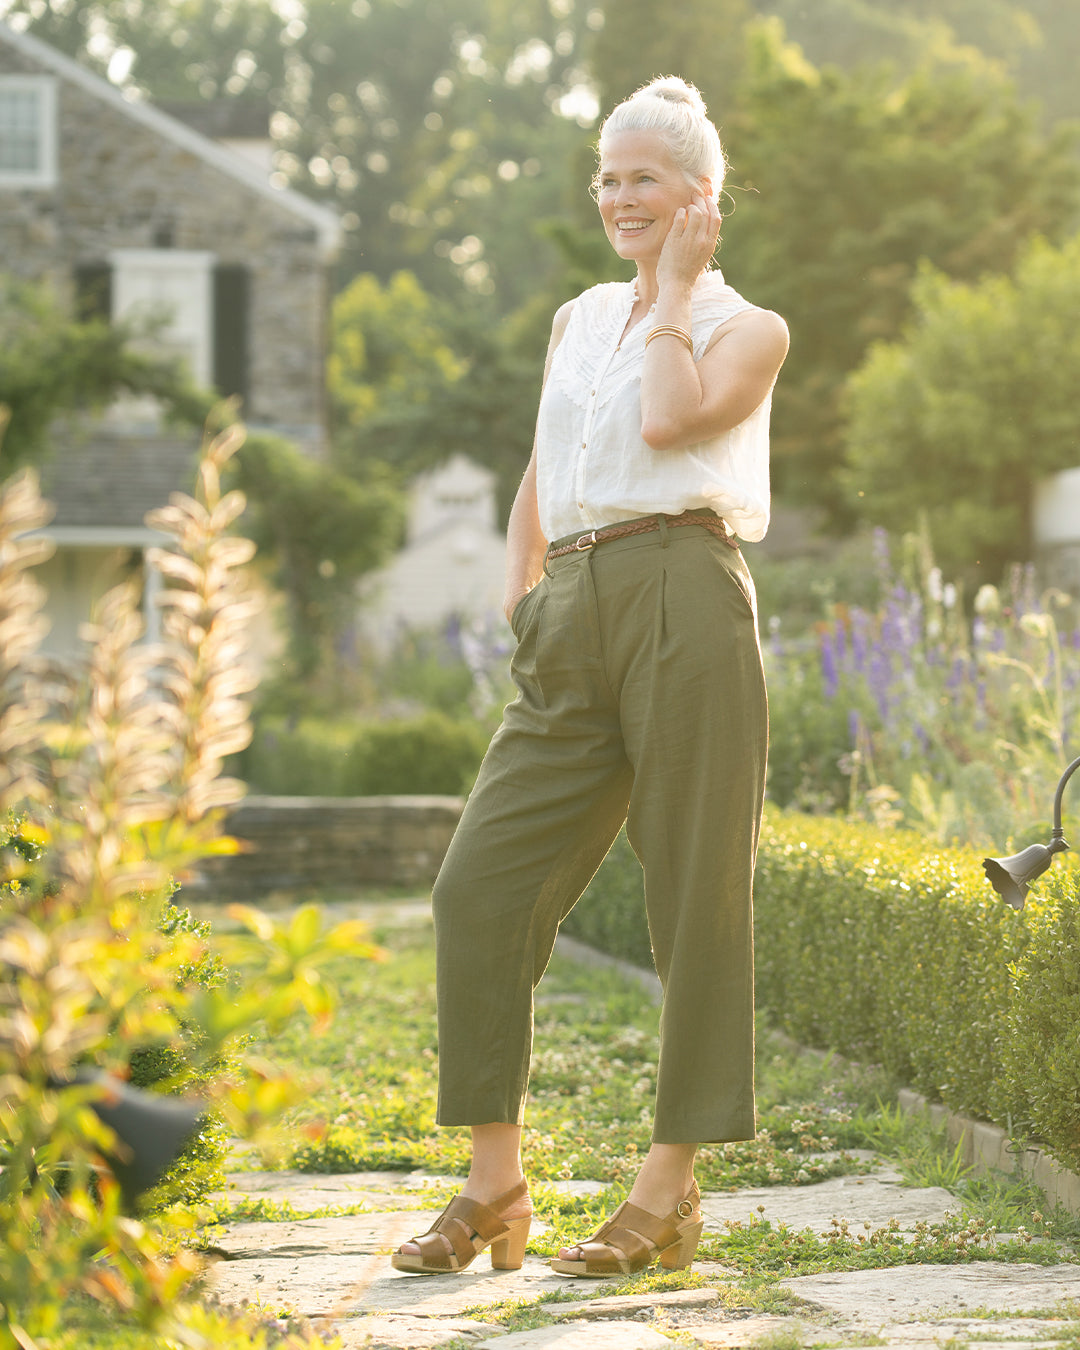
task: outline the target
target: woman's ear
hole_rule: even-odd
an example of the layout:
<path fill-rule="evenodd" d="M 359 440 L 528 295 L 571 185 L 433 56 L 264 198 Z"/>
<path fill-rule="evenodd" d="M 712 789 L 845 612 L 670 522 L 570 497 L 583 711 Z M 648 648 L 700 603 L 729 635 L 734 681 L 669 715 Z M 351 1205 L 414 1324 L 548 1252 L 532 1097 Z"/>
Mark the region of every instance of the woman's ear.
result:
<path fill-rule="evenodd" d="M 703 176 L 699 181 L 701 193 L 707 198 L 715 200 L 715 194 L 713 188 L 712 178 L 708 176 Z"/>

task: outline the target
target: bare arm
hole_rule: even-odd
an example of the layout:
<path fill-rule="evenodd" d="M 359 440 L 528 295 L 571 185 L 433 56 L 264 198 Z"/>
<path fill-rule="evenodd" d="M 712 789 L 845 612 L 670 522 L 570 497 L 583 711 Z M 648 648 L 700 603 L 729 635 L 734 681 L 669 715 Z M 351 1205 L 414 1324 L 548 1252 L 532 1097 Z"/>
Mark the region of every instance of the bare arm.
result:
<path fill-rule="evenodd" d="M 767 396 L 788 351 L 788 330 L 782 318 L 770 311 L 754 309 L 742 312 L 717 329 L 704 356 L 697 362 L 680 338 L 662 334 L 649 343 L 644 360 L 641 387 L 642 437 L 653 450 L 678 450 L 724 433 L 744 420 Z M 691 206 L 676 215 L 657 268 L 659 292 L 652 326 L 671 325 L 690 331 L 692 286 L 710 258 L 720 220 L 714 203 L 699 194 Z"/>
<path fill-rule="evenodd" d="M 540 579 L 548 543 L 541 530 L 538 512 L 536 473 L 536 446 L 535 439 L 529 463 L 515 498 L 508 522 L 506 573 L 503 609 L 508 621 L 518 602 Z M 544 385 L 547 380 L 553 356 L 565 331 L 573 304 L 572 300 L 561 307 L 555 316 L 545 362 Z"/>

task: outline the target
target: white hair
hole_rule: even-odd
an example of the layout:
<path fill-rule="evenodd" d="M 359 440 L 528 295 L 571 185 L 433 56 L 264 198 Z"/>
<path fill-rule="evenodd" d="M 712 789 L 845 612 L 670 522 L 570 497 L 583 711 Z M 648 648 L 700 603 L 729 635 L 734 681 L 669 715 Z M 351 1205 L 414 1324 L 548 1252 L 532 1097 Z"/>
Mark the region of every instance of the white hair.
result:
<path fill-rule="evenodd" d="M 690 183 L 696 186 L 706 177 L 711 181 L 713 198 L 719 197 L 728 163 L 716 128 L 708 117 L 705 102 L 696 87 L 677 77 L 660 77 L 650 82 L 614 108 L 601 125 L 597 151 L 602 155 L 605 137 L 624 131 L 649 131 L 657 133 L 663 140 L 676 165 Z"/>

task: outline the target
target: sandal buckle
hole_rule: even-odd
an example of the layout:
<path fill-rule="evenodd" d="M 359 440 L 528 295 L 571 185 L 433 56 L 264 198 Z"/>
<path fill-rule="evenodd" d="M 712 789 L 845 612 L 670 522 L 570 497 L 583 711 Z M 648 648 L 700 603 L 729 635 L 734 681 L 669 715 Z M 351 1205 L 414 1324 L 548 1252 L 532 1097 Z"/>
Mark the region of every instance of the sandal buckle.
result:
<path fill-rule="evenodd" d="M 693 1202 L 688 1199 L 685 1199 L 677 1205 L 677 1214 L 682 1218 L 690 1218 L 694 1212 L 694 1207 Z"/>

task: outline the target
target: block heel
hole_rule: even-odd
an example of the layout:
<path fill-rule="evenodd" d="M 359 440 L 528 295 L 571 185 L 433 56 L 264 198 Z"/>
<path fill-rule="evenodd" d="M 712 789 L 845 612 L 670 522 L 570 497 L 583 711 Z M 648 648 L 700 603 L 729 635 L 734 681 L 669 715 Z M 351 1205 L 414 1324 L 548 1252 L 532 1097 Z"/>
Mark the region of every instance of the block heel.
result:
<path fill-rule="evenodd" d="M 694 1259 L 703 1227 L 703 1221 L 689 1222 L 679 1228 L 680 1237 L 677 1243 L 660 1253 L 660 1264 L 667 1270 L 674 1271 L 688 1268 Z"/>
<path fill-rule="evenodd" d="M 528 1216 L 524 1218 L 507 1222 L 507 1232 L 502 1236 L 494 1240 L 491 1245 L 491 1267 L 497 1270 L 517 1270 L 522 1268 L 532 1220 Z"/>

